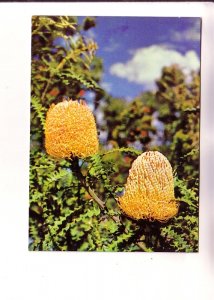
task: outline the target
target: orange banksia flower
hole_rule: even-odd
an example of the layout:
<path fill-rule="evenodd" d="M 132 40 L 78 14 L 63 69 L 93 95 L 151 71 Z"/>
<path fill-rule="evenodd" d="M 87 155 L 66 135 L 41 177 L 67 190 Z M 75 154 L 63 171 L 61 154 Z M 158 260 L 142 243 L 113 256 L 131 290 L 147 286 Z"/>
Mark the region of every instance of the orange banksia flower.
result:
<path fill-rule="evenodd" d="M 130 170 L 126 185 L 125 186 L 125 194 L 118 199 L 119 205 L 123 212 L 128 216 L 135 219 L 143 219 L 156 220 L 164 222 L 176 215 L 178 211 L 178 203 L 175 199 L 174 192 L 174 188 L 172 168 L 166 157 L 157 151 L 149 151 L 142 154 L 134 161 Z"/>
<path fill-rule="evenodd" d="M 82 158 L 92 155 L 98 152 L 98 148 L 99 146 L 95 120 L 93 115 L 87 105 L 82 102 L 74 101 L 70 100 L 68 101 L 64 100 L 64 101 L 57 104 L 56 105 L 52 104 L 47 113 L 45 127 L 45 147 L 48 154 L 54 157 L 59 158 L 67 158 L 72 156 L 76 156 Z"/>

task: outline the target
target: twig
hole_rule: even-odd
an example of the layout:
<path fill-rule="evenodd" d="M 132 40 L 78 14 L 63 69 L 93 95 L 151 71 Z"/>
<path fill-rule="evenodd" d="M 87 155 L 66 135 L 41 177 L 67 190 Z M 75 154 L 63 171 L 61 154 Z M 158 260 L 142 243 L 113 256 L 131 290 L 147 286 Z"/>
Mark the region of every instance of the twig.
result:
<path fill-rule="evenodd" d="M 105 205 L 104 201 L 101 200 L 90 186 L 86 183 L 85 178 L 82 174 L 80 168 L 79 169 L 76 173 L 77 176 L 80 181 L 86 190 L 91 196 L 101 209 L 105 211 L 112 220 L 118 224 L 124 227 L 124 231 L 127 235 L 129 233 L 125 226 L 120 220 L 118 216 L 110 215 Z M 136 244 L 139 248 L 145 252 L 147 252 L 149 251 L 145 245 L 145 243 L 143 242 L 136 242 Z"/>
<path fill-rule="evenodd" d="M 43 102 L 43 100 L 44 100 L 48 89 L 51 82 L 52 76 L 50 76 L 50 78 L 48 80 L 44 90 L 41 97 L 41 102 Z"/>
<path fill-rule="evenodd" d="M 85 185 L 84 186 L 89 194 L 90 194 L 94 201 L 98 204 L 101 209 L 105 210 L 106 213 L 110 216 L 113 221 L 120 225 L 124 227 L 124 231 L 127 235 L 128 233 L 128 231 L 122 223 L 119 218 L 120 217 L 109 215 L 108 210 L 106 208 L 105 204 L 96 194 L 89 186 Z M 136 245 L 142 250 L 146 252 L 148 252 L 148 250 L 144 243 L 142 242 L 136 242 Z"/>
<path fill-rule="evenodd" d="M 73 159 L 73 163 L 74 171 L 77 177 L 79 178 L 80 169 L 79 162 L 78 158 L 76 157 L 74 158 Z M 78 203 L 80 204 L 80 191 L 81 187 L 80 183 L 81 183 L 79 179 L 78 184 L 78 191 L 77 195 L 78 199 Z"/>
<path fill-rule="evenodd" d="M 85 185 L 84 186 L 89 194 L 90 194 L 94 201 L 98 204 L 100 208 L 104 210 L 108 213 L 108 209 L 107 211 L 105 204 L 96 194 L 89 186 Z M 115 222 L 121 224 L 119 225 L 124 225 L 122 224 L 121 223 L 119 217 L 113 215 L 109 215 Z"/>

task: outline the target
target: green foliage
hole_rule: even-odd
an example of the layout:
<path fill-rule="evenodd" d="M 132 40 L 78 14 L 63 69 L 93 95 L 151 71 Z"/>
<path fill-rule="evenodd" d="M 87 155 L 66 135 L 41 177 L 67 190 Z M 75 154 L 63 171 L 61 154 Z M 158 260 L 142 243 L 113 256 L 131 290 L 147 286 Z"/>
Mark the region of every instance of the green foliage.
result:
<path fill-rule="evenodd" d="M 31 103 L 32 107 L 36 114 L 34 115 L 34 119 L 38 118 L 44 130 L 45 120 L 45 115 L 47 111 L 41 104 L 39 99 L 35 96 L 33 98 L 32 96 Z"/>
<path fill-rule="evenodd" d="M 191 252 L 198 251 L 199 170 L 199 111 L 200 79 L 199 74 L 192 74 L 192 82 L 186 83 L 184 74 L 178 67 L 172 66 L 163 69 L 161 77 L 157 82 L 157 93 L 146 92 L 129 102 L 113 98 L 99 87 L 99 82 L 102 75 L 102 60 L 96 56 L 97 45 L 94 41 L 85 37 L 83 33 L 96 25 L 96 19 L 88 16 L 81 25 L 75 17 L 58 17 L 34 16 L 32 20 L 32 71 L 30 178 L 29 223 L 29 250 L 40 251 L 156 251 Z M 117 201 L 118 197 L 123 191 L 127 176 L 133 160 L 145 150 L 158 150 L 167 156 L 172 164 L 175 176 L 175 195 L 180 203 L 178 215 L 166 223 L 132 220 L 121 213 Z M 54 159 L 47 155 L 44 148 L 44 130 L 46 113 L 51 104 L 59 101 L 65 96 L 76 99 L 87 90 L 93 91 L 95 112 L 102 109 L 104 117 L 103 123 L 99 125 L 99 129 L 107 132 L 107 141 L 102 144 L 100 152 L 86 159 Z M 162 129 L 154 123 L 158 120 L 162 125 Z"/>
<path fill-rule="evenodd" d="M 198 196 L 199 192 L 198 187 L 198 183 L 196 183 L 195 188 L 188 189 L 187 184 L 182 180 L 180 180 L 176 175 L 175 180 L 175 188 L 177 197 L 180 201 L 180 208 L 179 215 L 175 217 L 173 221 L 167 226 L 162 228 L 161 233 L 166 239 L 173 251 L 185 251 L 187 252 L 198 251 L 198 216 L 199 200 Z"/>
<path fill-rule="evenodd" d="M 94 56 L 97 46 L 95 42 L 91 40 L 85 40 L 80 33 L 81 28 L 77 23 L 77 19 L 72 17 L 33 17 L 32 22 L 32 95 L 39 97 L 42 104 L 48 107 L 53 100 L 58 96 L 68 96 L 74 99 L 81 89 L 99 89 L 97 82 L 100 79 L 94 74 L 93 70 L 99 62 L 98 59 L 94 60 Z M 62 43 L 57 43 L 57 39 Z"/>
<path fill-rule="evenodd" d="M 192 81 L 188 85 L 185 81 L 185 77 L 181 70 L 176 66 L 163 68 L 162 78 L 156 83 L 159 87 L 156 96 L 160 104 L 159 113 L 159 118 L 165 125 L 164 129 L 163 144 L 162 150 L 166 153 L 170 160 L 174 162 L 177 167 L 177 172 L 180 178 L 184 173 L 187 177 L 185 179 L 190 181 L 198 178 L 199 160 L 199 154 L 197 150 L 199 147 L 199 117 L 200 111 L 199 107 L 200 93 L 200 78 L 198 74 L 192 74 Z"/>
<path fill-rule="evenodd" d="M 141 148 L 147 148 L 152 139 L 150 134 L 155 133 L 155 129 L 152 123 L 153 118 L 152 116 L 153 110 L 150 106 L 145 105 L 140 96 L 130 103 L 126 105 L 122 99 L 117 99 L 111 98 L 107 99 L 106 104 L 104 107 L 104 114 L 106 122 L 106 126 L 105 128 L 108 132 L 108 141 L 115 141 L 119 147 L 126 147 L 133 146 L 137 141 L 142 145 Z M 149 94 L 149 99 L 153 98 L 153 94 Z"/>

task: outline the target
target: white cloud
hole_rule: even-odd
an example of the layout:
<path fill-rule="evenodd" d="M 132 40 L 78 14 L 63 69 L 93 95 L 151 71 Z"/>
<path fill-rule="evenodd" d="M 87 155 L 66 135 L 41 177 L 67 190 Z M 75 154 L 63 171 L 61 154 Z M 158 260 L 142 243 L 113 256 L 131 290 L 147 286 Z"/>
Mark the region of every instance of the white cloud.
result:
<path fill-rule="evenodd" d="M 115 51 L 119 48 L 119 44 L 111 44 L 113 45 L 106 46 L 104 49 L 105 52 L 107 52 L 111 53 Z"/>
<path fill-rule="evenodd" d="M 172 32 L 172 40 L 177 41 L 200 41 L 200 32 L 198 31 L 196 31 L 192 29 L 189 29 L 181 32 L 177 31 Z"/>
<path fill-rule="evenodd" d="M 104 116 L 103 112 L 99 109 L 97 110 L 96 111 L 96 120 L 98 124 L 102 125 L 103 124 Z"/>
<path fill-rule="evenodd" d="M 92 29 L 91 29 L 87 31 L 85 35 L 86 35 L 87 38 L 91 39 L 96 40 L 96 34 L 94 30 Z"/>
<path fill-rule="evenodd" d="M 120 47 L 120 43 L 117 42 L 112 39 L 110 39 L 108 46 L 106 46 L 103 50 L 106 52 L 112 53 L 116 51 Z"/>
<path fill-rule="evenodd" d="M 128 61 L 124 63 L 116 63 L 110 67 L 110 74 L 129 80 L 128 81 L 146 85 L 147 88 L 151 88 L 154 87 L 154 81 L 161 77 L 161 71 L 163 67 L 168 66 L 175 64 L 179 65 L 184 71 L 187 75 L 192 70 L 198 70 L 200 63 L 199 59 L 195 51 L 187 51 L 184 55 L 177 51 L 172 49 L 158 45 L 152 45 L 152 46 L 144 48 L 137 49 L 133 54 L 132 58 Z"/>
<path fill-rule="evenodd" d="M 100 84 L 102 88 L 108 92 L 109 94 L 111 92 L 112 88 L 112 84 L 108 82 L 101 82 L 101 84 Z"/>
<path fill-rule="evenodd" d="M 106 143 L 108 134 L 107 131 L 100 131 L 99 134 L 99 139 L 102 143 Z"/>
<path fill-rule="evenodd" d="M 197 19 L 192 22 L 192 26 L 186 29 L 187 30 L 179 31 L 174 31 L 174 29 L 171 33 L 171 36 L 172 40 L 180 42 L 181 41 L 200 41 L 200 35 L 201 37 L 200 30 L 200 19 Z"/>

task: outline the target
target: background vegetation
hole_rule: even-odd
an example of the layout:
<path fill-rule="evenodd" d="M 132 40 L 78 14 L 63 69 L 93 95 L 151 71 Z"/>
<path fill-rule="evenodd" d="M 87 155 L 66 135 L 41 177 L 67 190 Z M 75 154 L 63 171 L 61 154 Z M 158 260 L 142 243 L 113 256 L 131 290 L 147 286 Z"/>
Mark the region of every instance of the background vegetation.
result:
<path fill-rule="evenodd" d="M 175 65 L 163 68 L 161 78 L 156 82 L 157 92 L 148 91 L 128 102 L 123 99 L 114 98 L 99 86 L 102 75 L 102 59 L 96 56 L 97 43 L 85 37 L 84 32 L 96 25 L 95 19 L 87 17 L 81 25 L 75 17 L 37 17 L 32 17 L 32 80 L 30 173 L 29 250 L 92 251 L 158 251 L 189 252 L 198 251 L 199 169 L 199 117 L 200 75 L 195 73 L 188 84 L 181 69 Z M 180 203 L 180 208 L 177 216 L 165 223 L 132 220 L 121 214 L 116 199 L 121 194 L 133 160 L 145 150 L 158 150 L 168 158 L 173 168 L 175 181 L 175 194 Z M 103 115 L 102 121 L 98 118 L 97 124 L 100 134 L 100 153 L 83 160 L 76 161 L 66 160 L 57 160 L 46 154 L 44 147 L 44 128 L 46 112 L 51 103 L 56 103 L 66 96 L 73 99 L 82 98 L 88 90 L 94 93 L 94 116 Z M 89 185 L 104 204 L 103 209 L 94 201 L 89 189 Z M 86 185 L 82 185 L 78 172 L 83 174 Z M 105 132 L 106 139 L 101 138 Z"/>

